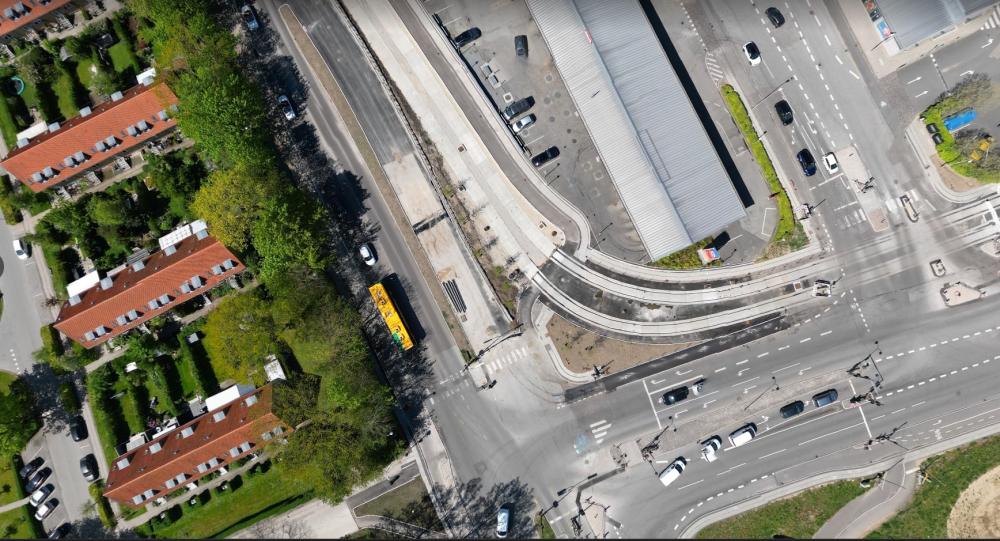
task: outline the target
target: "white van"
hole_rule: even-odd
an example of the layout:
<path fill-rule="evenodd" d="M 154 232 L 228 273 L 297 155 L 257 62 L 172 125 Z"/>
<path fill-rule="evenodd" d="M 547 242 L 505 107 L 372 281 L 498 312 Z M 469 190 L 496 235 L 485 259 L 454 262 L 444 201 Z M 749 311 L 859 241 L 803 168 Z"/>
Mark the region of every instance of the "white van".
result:
<path fill-rule="evenodd" d="M 668 486 L 678 478 L 679 478 L 686 466 L 687 460 L 683 457 L 678 457 L 659 475 L 659 479 L 664 486 Z"/>
<path fill-rule="evenodd" d="M 729 439 L 734 448 L 744 445 L 752 440 L 756 436 L 757 428 L 754 423 L 748 423 L 748 424 L 735 431 L 729 435 Z"/>

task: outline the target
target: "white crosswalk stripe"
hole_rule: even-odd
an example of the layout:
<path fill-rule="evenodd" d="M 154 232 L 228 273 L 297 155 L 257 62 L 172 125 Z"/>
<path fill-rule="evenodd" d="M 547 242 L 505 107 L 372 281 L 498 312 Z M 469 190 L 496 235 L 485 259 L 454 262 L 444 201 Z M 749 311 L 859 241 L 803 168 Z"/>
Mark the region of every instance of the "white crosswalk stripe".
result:
<path fill-rule="evenodd" d="M 993 11 L 991 15 L 979 30 L 989 30 L 995 28 L 1000 27 L 1000 4 L 993 7 Z"/>
<path fill-rule="evenodd" d="M 705 60 L 707 70 L 712 79 L 717 83 L 724 78 L 724 74 L 721 68 L 711 53 L 706 53 Z"/>
<path fill-rule="evenodd" d="M 603 443 L 608 431 L 611 427 L 613 425 L 605 420 L 601 420 L 591 424 L 591 431 L 593 434 L 597 444 Z"/>

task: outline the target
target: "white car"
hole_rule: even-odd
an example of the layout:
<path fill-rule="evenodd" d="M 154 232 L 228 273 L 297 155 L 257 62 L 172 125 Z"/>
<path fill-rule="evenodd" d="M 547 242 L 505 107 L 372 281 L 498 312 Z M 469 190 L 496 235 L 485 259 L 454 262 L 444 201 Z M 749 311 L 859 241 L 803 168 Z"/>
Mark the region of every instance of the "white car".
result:
<path fill-rule="evenodd" d="M 507 507 L 501 507 L 498 512 L 497 519 L 497 525 L 496 534 L 498 538 L 504 538 L 507 536 L 509 528 L 509 518 L 510 512 Z"/>
<path fill-rule="evenodd" d="M 760 52 L 758 48 L 755 43 L 751 41 L 746 43 L 743 47 L 743 50 L 749 62 L 752 66 L 758 65 L 761 61 L 761 57 Z"/>
<path fill-rule="evenodd" d="M 528 127 L 534 124 L 537 118 L 535 114 L 530 114 L 521 118 L 515 122 L 511 126 L 513 133 L 518 133 Z"/>
<path fill-rule="evenodd" d="M 295 119 L 297 115 L 289 99 L 286 95 L 280 95 L 277 99 L 282 109 L 284 115 L 286 119 L 290 121 Z"/>
<path fill-rule="evenodd" d="M 54 499 L 49 499 L 45 504 L 38 508 L 35 514 L 35 518 L 40 521 L 47 517 L 58 505 L 58 500 Z"/>
<path fill-rule="evenodd" d="M 359 253 L 362 259 L 366 265 L 370 266 L 374 266 L 377 261 L 374 251 L 372 247 L 369 243 L 363 243 L 359 248 Z"/>
<path fill-rule="evenodd" d="M 14 252 L 18 259 L 27 260 L 29 256 L 24 242 L 19 239 L 15 239 L 13 242 L 13 246 Z"/>
<path fill-rule="evenodd" d="M 755 437 L 757 429 L 756 425 L 752 423 L 751 422 L 730 434 L 729 439 L 733 447 L 738 447 L 750 442 Z"/>
<path fill-rule="evenodd" d="M 29 499 L 29 503 L 34 507 L 38 507 L 54 490 L 54 484 L 49 483 L 32 493 Z"/>
<path fill-rule="evenodd" d="M 708 462 L 714 462 L 718 457 L 718 452 L 721 447 L 722 441 L 720 436 L 716 435 L 703 442 L 702 453 L 702 458 Z"/>
<path fill-rule="evenodd" d="M 687 461 L 684 457 L 679 457 L 669 465 L 659 476 L 660 481 L 664 486 L 668 486 L 673 482 L 680 477 L 686 467 Z"/>
<path fill-rule="evenodd" d="M 814 282 L 812 296 L 821 297 L 830 297 L 832 294 L 832 283 L 826 280 L 818 279 Z"/>
<path fill-rule="evenodd" d="M 830 174 L 834 174 L 839 172 L 839 164 L 834 153 L 830 152 L 823 156 L 823 162 L 826 169 Z"/>

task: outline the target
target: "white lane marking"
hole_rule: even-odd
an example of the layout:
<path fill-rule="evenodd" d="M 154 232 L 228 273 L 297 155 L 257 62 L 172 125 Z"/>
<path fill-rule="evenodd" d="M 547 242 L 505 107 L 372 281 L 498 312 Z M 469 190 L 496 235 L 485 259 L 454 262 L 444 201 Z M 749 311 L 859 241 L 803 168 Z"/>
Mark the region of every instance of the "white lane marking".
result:
<path fill-rule="evenodd" d="M 867 433 L 870 439 L 874 436 L 872 434 L 863 410 L 863 405 L 857 408 L 860 414 Z M 857 394 L 852 381 L 849 380 L 849 384 L 853 395 Z"/>
<path fill-rule="evenodd" d="M 775 374 L 781 371 L 800 365 L 802 363 L 794 363 L 794 364 L 783 367 L 776 370 L 772 371 L 772 374 Z"/>
<path fill-rule="evenodd" d="M 590 427 L 593 428 L 601 425 L 608 424 L 607 421 L 602 419 L 603 420 L 593 423 L 590 424 Z"/>
<path fill-rule="evenodd" d="M 804 343 L 812 340 L 812 338 L 810 337 L 808 337 L 801 340 L 800 339 L 800 343 Z"/>
<path fill-rule="evenodd" d="M 861 79 L 859 75 L 854 72 L 852 71 L 854 70 L 849 70 L 849 73 L 854 77 L 859 80 Z"/>
<path fill-rule="evenodd" d="M 785 345 L 778 348 L 778 351 L 784 351 L 782 350 L 787 349 L 791 346 L 788 345 Z"/>
<path fill-rule="evenodd" d="M 831 334 L 833 332 L 831 329 L 820 334 L 820 336 L 825 336 Z"/>
<path fill-rule="evenodd" d="M 753 381 L 760 378 L 757 375 L 756 377 L 743 381 L 733 385 L 731 385 L 731 389 Z"/>
<path fill-rule="evenodd" d="M 914 79 L 911 80 L 906 83 L 907 85 L 920 81 L 922 78 L 922 76 L 919 76 Z"/>
<path fill-rule="evenodd" d="M 832 44 L 827 34 L 824 34 L 825 41 L 826 41 L 828 46 L 832 46 Z"/>
<path fill-rule="evenodd" d="M 781 449 L 781 450 L 759 457 L 759 460 L 762 460 L 771 456 L 778 454 L 787 450 L 788 449 Z"/>
<path fill-rule="evenodd" d="M 857 427 L 858 426 L 862 426 L 862 422 L 857 424 L 851 425 L 837 430 L 802 442 L 798 444 L 800 446 L 825 437 L 833 435 L 848 429 Z"/>
<path fill-rule="evenodd" d="M 718 373 L 719 373 L 726 370 L 727 368 L 728 367 L 724 367 L 717 369 L 713 372 Z"/>
<path fill-rule="evenodd" d="M 736 363 L 734 363 L 738 366 L 746 363 L 749 362 L 749 359 L 745 359 L 742 361 L 740 361 Z"/>
<path fill-rule="evenodd" d="M 652 411 L 653 410 L 654 414 L 659 430 L 662 430 L 662 424 L 659 419 L 659 415 L 656 412 L 656 407 L 653 401 L 652 396 L 644 379 L 642 382 L 647 393 L 647 396 L 649 400 Z"/>
<path fill-rule="evenodd" d="M 757 358 L 761 358 L 766 356 L 769 355 L 770 352 L 765 352 L 758 355 L 757 354 Z"/>
<path fill-rule="evenodd" d="M 678 490 L 682 490 L 689 487 L 696 485 L 704 481 L 704 479 L 702 479 L 695 482 L 679 487 L 678 486 Z"/>
<path fill-rule="evenodd" d="M 835 55 L 835 59 L 837 60 L 839 64 L 843 65 L 843 61 L 840 59 L 839 55 Z"/>

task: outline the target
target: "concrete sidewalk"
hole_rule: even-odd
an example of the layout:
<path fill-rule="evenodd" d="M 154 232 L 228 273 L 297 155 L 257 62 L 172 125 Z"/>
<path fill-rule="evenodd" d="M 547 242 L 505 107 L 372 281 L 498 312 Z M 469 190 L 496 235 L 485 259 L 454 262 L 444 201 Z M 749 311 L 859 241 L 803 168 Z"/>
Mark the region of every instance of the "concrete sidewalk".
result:
<path fill-rule="evenodd" d="M 915 465 L 908 473 L 907 467 L 911 464 L 900 461 L 887 472 L 883 482 L 876 482 L 872 488 L 846 505 L 829 519 L 816 533 L 813 537 L 819 539 L 831 539 L 862 538 L 900 511 L 910 500 L 916 487 L 917 474 Z"/>

